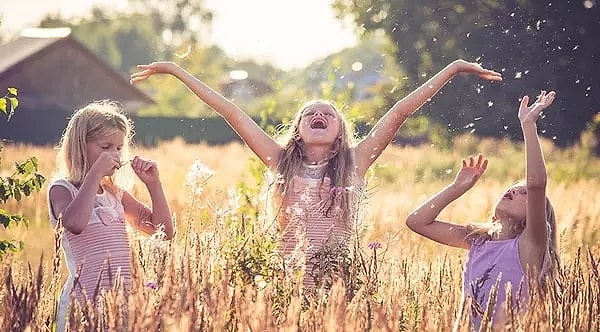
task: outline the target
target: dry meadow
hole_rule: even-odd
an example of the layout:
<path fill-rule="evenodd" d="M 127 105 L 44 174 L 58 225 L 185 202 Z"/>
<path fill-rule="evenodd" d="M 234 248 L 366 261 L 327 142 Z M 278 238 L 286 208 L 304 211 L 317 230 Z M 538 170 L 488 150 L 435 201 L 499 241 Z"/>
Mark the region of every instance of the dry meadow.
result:
<path fill-rule="evenodd" d="M 441 217 L 460 223 L 485 221 L 505 188 L 524 176 L 524 159 L 522 145 L 503 140 L 480 140 L 470 136 L 456 138 L 450 151 L 431 145 L 415 147 L 390 146 L 372 168 L 359 236 L 353 244 L 346 284 L 335 283 L 328 293 L 315 295 L 308 300 L 298 292 L 297 278 L 281 269 L 271 222 L 264 217 L 261 168 L 246 147 L 238 143 L 221 146 L 190 145 L 178 140 L 163 143 L 153 148 L 137 148 L 135 154 L 158 161 L 162 181 L 176 219 L 177 235 L 173 241 L 165 242 L 132 233 L 134 277 L 133 292 L 127 296 L 117 289 L 107 293 L 102 303 L 102 314 L 87 307 L 75 307 L 70 316 L 71 330 L 100 330 L 104 327 L 117 330 L 180 331 L 196 330 L 219 331 L 227 330 L 252 331 L 281 330 L 288 331 L 400 331 L 409 330 L 442 331 L 451 330 L 460 305 L 462 266 L 466 252 L 439 245 L 410 232 L 403 222 L 417 204 L 449 183 L 453 178 L 462 157 L 481 152 L 490 159 L 489 167 L 479 184 L 444 211 Z M 506 329 L 511 331 L 588 330 L 600 331 L 600 280 L 597 263 L 600 258 L 600 160 L 589 155 L 585 148 L 560 149 L 543 140 L 549 175 L 548 193 L 557 213 L 562 268 L 557 282 L 550 295 L 523 316 L 514 315 Z M 11 202 L 1 208 L 28 216 L 30 225 L 0 231 L 0 236 L 25 241 L 25 251 L 5 256 L 0 265 L 2 283 L 0 287 L 0 326 L 2 330 L 51 331 L 56 300 L 66 276 L 63 258 L 56 244 L 61 233 L 49 227 L 45 187 L 42 191 L 17 203 Z M 39 160 L 39 170 L 51 181 L 56 151 L 51 147 L 8 145 L 3 149 L 1 174 L 5 176 L 11 163 L 35 155 Z M 190 174 L 190 168 L 196 159 L 214 171 L 213 175 L 197 170 Z M 131 192 L 143 201 L 149 201 L 142 185 L 136 182 Z M 469 317 L 461 317 L 461 330 L 467 330 Z"/>

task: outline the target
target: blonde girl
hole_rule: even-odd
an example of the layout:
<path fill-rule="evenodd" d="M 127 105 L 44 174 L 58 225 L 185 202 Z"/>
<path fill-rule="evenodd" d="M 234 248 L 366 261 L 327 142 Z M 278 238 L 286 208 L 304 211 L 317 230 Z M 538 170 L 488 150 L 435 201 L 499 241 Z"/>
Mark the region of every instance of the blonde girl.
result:
<path fill-rule="evenodd" d="M 131 75 L 131 82 L 136 83 L 149 78 L 155 74 L 168 74 L 177 78 L 197 96 L 224 118 L 256 155 L 277 178 L 273 199 L 281 232 L 281 243 L 283 252 L 290 265 L 305 265 L 304 284 L 311 287 L 319 283 L 322 276 L 313 263 L 315 258 L 331 248 L 348 248 L 348 243 L 355 221 L 356 211 L 366 172 L 391 141 L 404 121 L 432 97 L 452 78 L 459 73 L 472 73 L 491 80 L 501 80 L 500 74 L 483 68 L 477 64 L 459 60 L 448 65 L 419 88 L 395 104 L 372 129 L 370 133 L 356 144 L 351 141 L 353 136 L 349 124 L 332 103 L 321 100 L 308 101 L 297 111 L 281 144 L 266 133 L 239 107 L 174 63 L 168 62 L 157 62 L 147 65 L 138 65 L 140 71 Z"/>
<path fill-rule="evenodd" d="M 132 134 L 132 124 L 114 102 L 94 102 L 74 112 L 61 139 L 57 161 L 57 175 L 48 188 L 49 216 L 53 227 L 60 221 L 65 229 L 61 243 L 69 272 L 69 276 L 60 297 L 57 312 L 57 325 L 59 332 L 65 329 L 71 295 L 83 305 L 88 301 L 95 304 L 102 292 L 115 287 L 129 291 L 131 282 L 131 255 L 126 223 L 147 234 L 162 230 L 166 239 L 171 239 L 175 233 L 170 211 L 161 183 L 156 163 L 136 156 L 130 162 L 128 155 Z M 146 206 L 126 191 L 118 187 L 114 180 L 115 171 L 122 167 L 130 167 L 138 178 L 144 183 L 151 197 L 152 207 Z"/>

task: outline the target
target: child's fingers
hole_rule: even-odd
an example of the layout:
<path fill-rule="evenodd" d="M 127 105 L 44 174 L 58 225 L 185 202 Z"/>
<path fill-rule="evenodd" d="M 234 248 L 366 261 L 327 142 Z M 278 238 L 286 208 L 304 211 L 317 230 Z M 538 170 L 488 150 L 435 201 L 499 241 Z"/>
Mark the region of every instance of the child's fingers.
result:
<path fill-rule="evenodd" d="M 465 167 L 467 167 L 467 162 L 464 158 L 462 161 L 462 165 L 463 169 Z"/>
<path fill-rule="evenodd" d="M 526 95 L 522 97 L 520 105 L 520 109 L 524 109 L 528 107 L 527 104 L 528 106 L 529 101 L 529 97 Z"/>
<path fill-rule="evenodd" d="M 480 153 L 478 156 L 477 161 L 475 166 L 478 168 L 480 168 L 482 164 L 483 159 L 483 155 Z"/>
<path fill-rule="evenodd" d="M 146 173 L 147 172 L 155 166 L 155 163 L 151 161 L 145 161 L 143 169 Z"/>
<path fill-rule="evenodd" d="M 469 156 L 469 167 L 474 167 L 475 162 L 473 156 Z"/>
<path fill-rule="evenodd" d="M 488 159 L 484 159 L 484 160 L 481 166 L 480 170 L 481 174 L 483 174 L 487 168 L 488 164 Z"/>

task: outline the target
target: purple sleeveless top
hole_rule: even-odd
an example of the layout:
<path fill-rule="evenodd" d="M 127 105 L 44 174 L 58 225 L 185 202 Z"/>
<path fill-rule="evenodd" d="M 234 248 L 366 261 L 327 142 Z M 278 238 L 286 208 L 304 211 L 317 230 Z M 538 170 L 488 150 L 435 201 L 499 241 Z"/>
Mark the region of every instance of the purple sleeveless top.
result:
<path fill-rule="evenodd" d="M 518 312 L 519 305 L 523 306 L 527 300 L 528 294 L 528 287 L 524 271 L 521 265 L 518 248 L 519 237 L 513 239 L 481 242 L 477 241 L 473 243 L 464 266 L 463 287 L 462 301 L 471 298 L 471 317 L 475 330 L 479 330 L 482 319 L 487 306 L 488 299 L 492 288 L 500 278 L 498 283 L 496 303 L 493 309 L 492 324 L 502 322 L 505 313 L 504 304 L 506 300 L 506 288 L 509 282 L 512 286 L 512 305 Z"/>

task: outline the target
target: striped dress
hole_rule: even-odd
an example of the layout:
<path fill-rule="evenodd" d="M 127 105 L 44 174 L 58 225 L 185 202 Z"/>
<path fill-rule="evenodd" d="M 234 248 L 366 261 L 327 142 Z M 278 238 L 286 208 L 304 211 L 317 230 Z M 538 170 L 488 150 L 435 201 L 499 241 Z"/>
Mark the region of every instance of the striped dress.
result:
<path fill-rule="evenodd" d="M 122 191 L 115 194 L 105 189 L 101 195 L 97 193 L 91 217 L 87 225 L 80 234 L 76 235 L 65 229 L 63 235 L 61 244 L 68 269 L 69 276 L 64 286 L 59 300 L 57 314 L 57 327 L 60 332 L 64 330 L 71 295 L 82 304 L 86 298 L 93 302 L 102 290 L 108 290 L 115 286 L 123 286 L 126 291 L 130 291 L 131 277 L 131 255 L 123 208 L 121 201 Z M 55 186 L 65 187 L 75 198 L 78 189 L 66 180 L 56 180 L 48 188 L 48 202 L 50 189 Z M 48 203 L 50 222 L 54 228 L 58 223 Z"/>
<path fill-rule="evenodd" d="M 286 260 L 286 267 L 293 269 L 300 269 L 304 267 L 303 285 L 307 288 L 314 288 L 317 284 L 314 279 L 318 280 L 327 273 L 326 269 L 331 269 L 331 264 L 340 264 L 342 256 L 347 253 L 352 230 L 349 222 L 344 221 L 342 217 L 343 213 L 336 203 L 332 207 L 330 200 L 331 191 L 338 189 L 331 186 L 330 177 L 312 176 L 295 176 L 292 180 L 283 204 L 282 215 L 284 228 L 281 237 L 283 254 Z M 353 194 L 344 192 L 340 195 Z"/>

